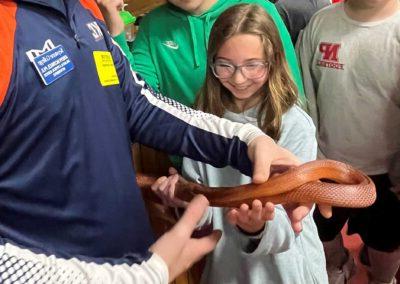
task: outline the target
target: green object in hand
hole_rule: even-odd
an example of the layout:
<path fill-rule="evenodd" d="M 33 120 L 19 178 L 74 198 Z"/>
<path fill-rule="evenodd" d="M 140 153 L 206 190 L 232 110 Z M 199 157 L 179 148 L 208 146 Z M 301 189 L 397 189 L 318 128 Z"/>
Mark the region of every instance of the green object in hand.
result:
<path fill-rule="evenodd" d="M 132 15 L 129 11 L 127 11 L 123 10 L 119 12 L 120 16 L 122 19 L 125 25 L 133 24 L 136 20 L 136 17 Z"/>

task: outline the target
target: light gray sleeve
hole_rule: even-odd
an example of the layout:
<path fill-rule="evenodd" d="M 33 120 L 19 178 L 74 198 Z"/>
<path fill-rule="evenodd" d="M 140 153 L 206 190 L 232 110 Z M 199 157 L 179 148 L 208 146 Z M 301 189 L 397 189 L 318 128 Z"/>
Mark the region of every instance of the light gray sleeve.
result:
<path fill-rule="evenodd" d="M 280 204 L 275 207 L 275 216 L 273 220 L 266 222 L 264 230 L 259 236 L 254 237 L 248 236 L 238 231 L 239 237 L 239 243 L 243 252 L 250 255 L 265 254 L 271 254 L 283 252 L 289 250 L 294 243 L 296 236 L 293 231 L 290 220 L 285 210 Z M 281 137 L 278 142 L 279 145 L 287 149 L 297 156 L 303 162 L 315 160 L 317 151 L 317 143 L 315 135 L 315 128 L 311 118 L 302 110 L 299 107 L 295 106 L 286 113 L 283 118 Z"/>
<path fill-rule="evenodd" d="M 254 236 L 249 236 L 244 234 L 237 230 L 239 245 L 243 254 L 249 256 L 272 254 L 277 254 L 289 250 L 294 244 L 296 236 L 291 226 L 291 223 L 284 208 L 280 204 L 275 207 L 275 215 L 273 220 L 266 222 L 264 229 L 261 234 Z"/>
<path fill-rule="evenodd" d="M 313 77 L 311 68 L 314 54 L 313 53 L 314 49 L 312 40 L 313 18 L 310 22 L 300 35 L 296 46 L 296 50 L 299 61 L 300 67 L 302 74 L 304 86 L 306 101 L 306 109 L 308 113 L 311 117 L 318 132 L 318 123 L 319 117 L 317 105 L 316 91 L 317 85 Z"/>
<path fill-rule="evenodd" d="M 298 157 L 303 163 L 314 160 L 316 159 L 317 149 L 316 130 L 312 120 L 309 115 L 299 108 L 300 107 L 295 106 L 286 113 L 283 119 L 282 129 L 281 136 L 277 144 L 288 150 Z"/>

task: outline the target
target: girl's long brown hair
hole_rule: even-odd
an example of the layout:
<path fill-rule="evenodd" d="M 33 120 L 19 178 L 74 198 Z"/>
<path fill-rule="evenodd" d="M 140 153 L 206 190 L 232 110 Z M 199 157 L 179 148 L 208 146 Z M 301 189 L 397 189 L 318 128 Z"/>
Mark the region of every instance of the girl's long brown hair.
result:
<path fill-rule="evenodd" d="M 275 140 L 279 139 L 282 120 L 282 115 L 297 102 L 297 88 L 293 81 L 289 72 L 280 36 L 275 24 L 272 19 L 261 6 L 254 4 L 239 4 L 231 7 L 222 13 L 214 24 L 210 35 L 208 47 L 208 65 L 212 64 L 217 53 L 225 41 L 236 35 L 245 34 L 250 34 L 260 36 L 265 52 L 265 59 L 269 64 L 269 77 L 265 85 L 265 90 L 260 93 L 262 97 L 260 103 L 257 118 L 259 128 Z M 231 94 L 212 73 L 211 68 L 207 68 L 205 83 L 197 97 L 195 105 L 200 110 L 214 114 L 220 117 L 224 115 L 225 109 L 231 105 Z"/>

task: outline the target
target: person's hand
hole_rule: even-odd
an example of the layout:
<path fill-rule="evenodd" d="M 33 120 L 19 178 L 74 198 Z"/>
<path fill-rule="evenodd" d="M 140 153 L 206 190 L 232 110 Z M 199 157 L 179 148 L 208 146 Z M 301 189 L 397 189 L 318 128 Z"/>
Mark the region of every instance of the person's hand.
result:
<path fill-rule="evenodd" d="M 107 9 L 111 11 L 111 10 L 115 10 L 120 11 L 124 6 L 124 1 L 122 0 L 96 0 L 96 2 L 98 5 L 100 9 Z"/>
<path fill-rule="evenodd" d="M 310 212 L 314 204 L 312 203 L 296 204 L 298 203 L 292 203 L 288 204 L 284 204 L 283 207 L 284 207 L 291 222 L 291 225 L 295 233 L 297 234 L 301 233 L 302 229 L 302 221 Z M 332 215 L 332 207 L 327 205 L 316 205 L 318 206 L 322 216 L 326 218 L 330 218 Z"/>
<path fill-rule="evenodd" d="M 279 174 L 292 166 L 296 166 L 300 165 L 300 161 L 290 152 L 278 146 L 272 139 L 267 136 L 259 136 L 250 143 L 248 149 L 248 154 L 250 159 L 253 163 L 253 175 L 252 180 L 255 184 L 266 182 L 271 174 L 275 172 Z M 292 227 L 295 233 L 300 233 L 302 229 L 302 221 L 309 213 L 313 204 L 287 204 L 283 206 L 286 210 L 291 221 Z M 326 218 L 330 218 L 332 215 L 332 210 L 331 206 L 322 205 L 318 205 L 322 215 Z M 276 166 L 275 168 L 271 168 L 271 166 Z"/>
<path fill-rule="evenodd" d="M 226 215 L 227 219 L 230 224 L 235 225 L 239 227 L 243 230 L 249 233 L 254 233 L 260 231 L 264 226 L 266 222 L 271 220 L 274 218 L 275 210 L 274 203 L 268 202 L 263 206 L 260 200 L 253 200 L 251 208 L 246 204 L 242 204 L 239 209 L 230 209 Z"/>
<path fill-rule="evenodd" d="M 120 34 L 124 29 L 124 24 L 120 16 L 119 15 L 119 11 L 121 11 L 124 6 L 124 1 L 122 0 L 96 0 L 96 2 L 102 13 L 108 29 L 111 35 L 112 36 L 116 36 Z"/>
<path fill-rule="evenodd" d="M 169 281 L 173 280 L 179 275 L 191 267 L 194 263 L 213 250 L 221 236 L 221 231 L 214 231 L 208 236 L 197 239 L 192 239 L 191 235 L 195 228 L 199 220 L 200 220 L 209 204 L 208 200 L 202 195 L 197 195 L 188 205 L 182 217 L 173 228 L 162 236 L 148 249 L 162 258 L 168 267 L 169 273 Z"/>
<path fill-rule="evenodd" d="M 186 207 L 188 203 L 175 197 L 175 186 L 178 181 L 182 182 L 186 182 L 178 173 L 176 169 L 170 166 L 169 171 L 170 177 L 163 176 L 157 179 L 155 183 L 150 187 L 160 198 L 165 206 L 176 207 Z"/>
<path fill-rule="evenodd" d="M 291 222 L 292 229 L 297 234 L 301 233 L 302 229 L 302 221 L 310 212 L 314 204 L 315 203 L 288 203 L 283 205 Z M 329 219 L 332 215 L 332 207 L 328 205 L 317 204 L 322 216 Z M 273 168 L 271 172 L 271 176 L 282 174 L 290 168 L 290 166 L 279 166 Z"/>
<path fill-rule="evenodd" d="M 287 150 L 277 145 L 270 137 L 264 135 L 256 138 L 249 144 L 248 149 L 248 155 L 250 159 L 253 163 L 253 174 L 252 179 L 253 183 L 259 184 L 267 181 L 269 177 L 271 170 L 271 165 L 288 166 L 297 166 L 301 164 L 298 158 Z"/>

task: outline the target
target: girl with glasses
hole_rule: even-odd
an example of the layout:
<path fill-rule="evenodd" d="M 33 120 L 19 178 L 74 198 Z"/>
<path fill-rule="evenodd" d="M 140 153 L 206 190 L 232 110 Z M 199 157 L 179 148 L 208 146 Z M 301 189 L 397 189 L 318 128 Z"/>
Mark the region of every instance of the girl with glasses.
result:
<path fill-rule="evenodd" d="M 296 87 L 291 77 L 277 29 L 271 17 L 259 5 L 241 4 L 230 8 L 220 15 L 211 31 L 208 48 L 208 67 L 205 84 L 197 98 L 196 105 L 198 109 L 241 123 L 251 123 L 257 126 L 304 162 L 315 159 L 317 150 L 314 125 L 310 117 L 296 105 L 298 97 Z M 297 235 L 291 228 L 290 220 L 283 206 L 270 203 L 263 204 L 258 200 L 254 200 L 251 207 L 245 204 L 236 209 L 210 208 L 204 217 L 202 225 L 209 225 L 224 232 L 216 248 L 207 258 L 205 269 L 202 276 L 202 283 L 244 283 L 249 284 L 260 283 L 328 283 L 323 249 L 311 213 L 303 219 L 303 231 Z M 234 186 L 251 182 L 251 178 L 230 167 L 217 169 L 207 164 L 184 158 L 182 171 L 184 178 L 213 187 L 226 186 Z M 153 190 L 159 194 L 167 204 L 175 206 L 185 206 L 183 202 L 173 197 L 175 183 L 179 178 L 177 174 L 172 174 L 169 178 L 162 177 L 153 186 Z"/>

